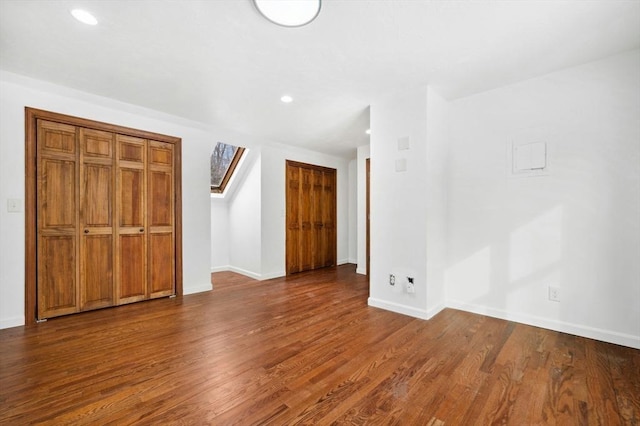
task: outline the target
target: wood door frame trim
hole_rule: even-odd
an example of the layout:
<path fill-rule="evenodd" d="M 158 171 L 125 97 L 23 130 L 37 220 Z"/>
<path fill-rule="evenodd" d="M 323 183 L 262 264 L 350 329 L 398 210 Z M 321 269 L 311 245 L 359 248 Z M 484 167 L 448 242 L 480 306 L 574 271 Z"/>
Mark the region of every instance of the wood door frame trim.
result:
<path fill-rule="evenodd" d="M 329 167 L 316 165 L 312 164 L 306 163 L 290 160 L 286 160 L 286 164 L 295 167 L 300 167 L 330 172 L 335 172 L 337 177 L 337 170 L 338 169 Z"/>
<path fill-rule="evenodd" d="M 174 144 L 174 196 L 175 268 L 176 266 L 175 287 L 177 295 L 183 295 L 182 228 L 182 207 L 181 138 L 151 132 L 73 116 L 53 112 L 29 107 L 25 107 L 25 325 L 32 325 L 36 323 L 37 283 L 37 216 L 36 211 L 37 181 L 36 177 L 37 167 L 37 120 L 40 119 L 82 127 L 106 131 L 140 138 L 154 140 Z"/>
<path fill-rule="evenodd" d="M 366 274 L 367 278 L 370 278 L 370 166 L 371 162 L 369 157 L 365 160 L 366 166 L 365 174 L 366 180 L 366 239 Z"/>

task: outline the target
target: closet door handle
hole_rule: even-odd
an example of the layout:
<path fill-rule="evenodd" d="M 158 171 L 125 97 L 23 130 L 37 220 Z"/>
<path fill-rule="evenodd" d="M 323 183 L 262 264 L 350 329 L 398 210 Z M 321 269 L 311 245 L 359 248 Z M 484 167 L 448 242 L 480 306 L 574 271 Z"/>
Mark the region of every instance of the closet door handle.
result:
<path fill-rule="evenodd" d="M 144 228 L 140 228 L 139 231 L 140 232 L 142 232 L 140 233 L 144 232 Z"/>
<path fill-rule="evenodd" d="M 86 234 L 88 234 L 90 231 L 87 229 L 85 229 L 84 232 Z"/>

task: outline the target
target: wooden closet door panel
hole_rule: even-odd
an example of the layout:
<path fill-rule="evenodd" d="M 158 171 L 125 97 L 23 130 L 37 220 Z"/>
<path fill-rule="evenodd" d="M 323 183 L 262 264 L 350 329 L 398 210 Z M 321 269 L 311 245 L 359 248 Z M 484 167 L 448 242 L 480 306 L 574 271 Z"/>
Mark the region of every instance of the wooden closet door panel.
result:
<path fill-rule="evenodd" d="M 148 174 L 149 178 L 149 226 L 156 227 L 163 227 L 172 226 L 173 218 L 173 207 L 172 192 L 173 180 L 171 171 L 161 170 L 150 170 Z"/>
<path fill-rule="evenodd" d="M 173 236 L 171 232 L 156 232 L 151 235 L 149 240 L 150 262 L 151 266 L 150 271 L 150 295 L 152 298 L 166 296 L 173 294 L 175 285 L 174 276 L 173 246 L 174 246 Z"/>
<path fill-rule="evenodd" d="M 76 142 L 76 127 L 42 120 L 37 120 L 37 136 L 40 142 L 37 146 L 36 159 L 36 212 L 37 234 L 37 293 L 37 318 L 42 319 L 77 312 L 80 302 L 77 290 L 78 276 L 77 270 L 78 248 L 77 240 L 78 236 L 78 168 Z"/>
<path fill-rule="evenodd" d="M 324 209 L 323 200 L 323 191 L 324 189 L 323 174 L 322 170 L 312 170 L 313 182 L 312 196 L 310 206 L 313 219 L 313 231 L 312 254 L 312 269 L 324 267 L 326 262 L 325 257 L 326 250 L 325 249 L 326 240 L 325 236 L 323 210 Z"/>
<path fill-rule="evenodd" d="M 78 312 L 79 308 L 76 273 L 76 237 L 74 233 L 67 235 L 41 235 L 38 239 L 38 290 L 37 294 L 38 308 L 37 317 L 41 319 Z"/>
<path fill-rule="evenodd" d="M 129 303 L 146 299 L 150 296 L 147 284 L 147 237 L 146 214 L 146 176 L 147 140 L 121 135 L 116 136 L 116 160 L 117 167 L 116 190 L 117 220 L 116 227 L 117 231 L 116 286 L 116 296 L 118 304 Z"/>
<path fill-rule="evenodd" d="M 300 247 L 299 243 L 301 230 L 299 212 L 300 186 L 300 168 L 287 164 L 286 171 L 286 221 L 287 225 L 286 234 L 286 268 L 287 274 L 295 273 L 300 271 L 299 259 L 300 255 Z"/>
<path fill-rule="evenodd" d="M 42 156 L 45 155 L 55 156 L 56 155 L 71 156 L 75 159 L 76 149 L 76 127 L 70 125 L 42 120 L 37 120 L 38 155 Z"/>
<path fill-rule="evenodd" d="M 312 170 L 305 168 L 301 168 L 301 185 L 300 208 L 300 213 L 301 231 L 299 240 L 300 252 L 299 262 L 301 271 L 309 270 L 313 269 L 313 237 L 312 222 L 313 218 L 312 213 Z"/>
<path fill-rule="evenodd" d="M 113 305 L 114 297 L 113 274 L 113 236 L 110 234 L 97 234 L 84 236 L 82 241 L 81 274 L 81 310 L 87 310 L 105 307 Z"/>
<path fill-rule="evenodd" d="M 149 141 L 149 165 L 156 167 L 165 167 L 172 170 L 174 162 L 174 145 L 168 143 L 153 141 Z"/>
<path fill-rule="evenodd" d="M 64 230 L 75 233 L 77 225 L 76 164 L 76 160 L 65 160 L 44 158 L 39 161 L 38 197 L 38 219 L 40 231 Z"/>
<path fill-rule="evenodd" d="M 43 158 L 40 162 L 39 197 L 38 221 L 39 225 L 38 254 L 38 317 L 42 319 L 79 311 L 79 302 L 76 289 L 77 281 L 76 267 L 77 251 L 76 241 L 77 237 L 76 182 L 76 161 Z"/>
<path fill-rule="evenodd" d="M 148 141 L 147 201 L 148 249 L 148 263 L 149 273 L 148 278 L 149 298 L 155 298 L 175 294 L 175 233 L 174 215 L 175 211 L 174 170 L 174 148 L 172 144 L 154 141 Z"/>
<path fill-rule="evenodd" d="M 126 234 L 121 233 L 119 237 L 118 263 L 119 267 L 118 286 L 118 304 L 130 303 L 136 301 L 148 298 L 147 284 L 146 257 L 146 235 Z"/>
<path fill-rule="evenodd" d="M 322 216 L 323 228 L 321 250 L 323 251 L 322 258 L 322 262 L 321 266 L 332 266 L 336 265 L 336 226 L 335 222 L 336 214 L 336 175 L 335 171 L 323 172 L 323 187 L 321 203 L 322 207 Z"/>
<path fill-rule="evenodd" d="M 115 241 L 113 236 L 114 196 L 115 177 L 114 172 L 114 133 L 81 128 L 79 132 L 80 160 L 80 234 L 80 276 L 79 287 L 82 311 L 114 305 L 114 263 Z"/>
<path fill-rule="evenodd" d="M 136 228 L 135 231 L 145 227 L 145 173 L 143 168 L 137 169 L 125 166 L 120 166 L 118 175 L 119 183 L 118 196 L 119 206 L 118 210 L 119 228 Z"/>
<path fill-rule="evenodd" d="M 114 138 L 114 133 L 97 130 L 82 128 L 80 131 L 80 143 L 82 155 L 86 157 L 90 157 L 94 159 L 99 159 L 99 158 L 111 160 L 113 158 Z"/>
<path fill-rule="evenodd" d="M 85 161 L 83 165 L 83 181 L 82 202 L 81 218 L 84 227 L 105 228 L 112 228 L 113 204 L 113 167 L 110 165 L 96 164 L 92 164 Z"/>

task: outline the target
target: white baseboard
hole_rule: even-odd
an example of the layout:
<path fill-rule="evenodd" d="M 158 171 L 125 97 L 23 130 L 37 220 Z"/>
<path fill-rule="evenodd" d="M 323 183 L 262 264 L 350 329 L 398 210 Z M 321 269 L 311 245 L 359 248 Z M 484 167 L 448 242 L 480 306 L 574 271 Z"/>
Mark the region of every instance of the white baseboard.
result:
<path fill-rule="evenodd" d="M 219 272 L 223 272 L 230 271 L 230 266 L 228 265 L 223 266 L 211 267 L 211 273 Z"/>
<path fill-rule="evenodd" d="M 356 273 L 363 275 L 366 275 L 366 268 L 362 268 L 358 267 L 356 269 Z"/>
<path fill-rule="evenodd" d="M 261 274 L 260 274 L 230 265 L 228 270 L 254 279 L 259 280 L 261 279 Z"/>
<path fill-rule="evenodd" d="M 228 271 L 237 273 L 248 277 L 254 279 L 262 281 L 285 276 L 287 274 L 283 271 L 279 271 L 266 274 L 260 274 L 240 268 L 229 265 L 224 266 L 211 267 L 211 273 L 220 272 L 226 272 Z"/>
<path fill-rule="evenodd" d="M 370 306 L 379 308 L 406 315 L 421 319 L 429 320 L 445 308 L 445 304 L 440 303 L 428 310 L 424 310 L 378 299 L 369 297 L 368 304 Z"/>
<path fill-rule="evenodd" d="M 438 303 L 437 305 L 432 308 L 427 310 L 428 319 L 430 319 L 446 308 L 446 306 L 442 303 Z"/>
<path fill-rule="evenodd" d="M 209 291 L 213 290 L 212 289 L 212 285 L 213 284 L 209 283 L 208 284 L 204 284 L 196 286 L 184 287 L 183 288 L 183 295 L 187 295 L 192 294 Z"/>
<path fill-rule="evenodd" d="M 398 313 L 421 319 L 429 319 L 428 311 L 408 306 L 369 297 L 368 300 L 368 305 L 374 307 L 379 308 Z"/>
<path fill-rule="evenodd" d="M 350 259 L 339 259 L 341 260 L 337 260 L 337 266 L 343 265 L 345 264 L 352 263 L 348 260 Z"/>
<path fill-rule="evenodd" d="M 557 331 L 625 346 L 640 349 L 640 336 L 636 336 L 587 326 L 523 314 L 520 314 L 454 300 L 447 300 L 447 307 L 506 320 Z"/>
<path fill-rule="evenodd" d="M 279 272 L 275 272 L 266 274 L 261 274 L 259 280 L 263 281 L 266 280 L 283 277 L 287 275 L 286 274 L 284 271 L 277 271 Z"/>
<path fill-rule="evenodd" d="M 20 326 L 24 326 L 25 324 L 25 320 L 24 316 L 21 316 L 17 317 L 12 317 L 8 318 L 0 319 L 0 329 L 4 329 L 14 327 Z"/>
<path fill-rule="evenodd" d="M 286 275 L 284 271 L 279 271 L 267 274 L 261 274 L 257 273 L 230 265 L 225 266 L 211 267 L 211 273 L 220 272 L 224 272 L 228 271 L 237 273 L 248 277 L 254 279 L 261 281 L 281 277 Z"/>

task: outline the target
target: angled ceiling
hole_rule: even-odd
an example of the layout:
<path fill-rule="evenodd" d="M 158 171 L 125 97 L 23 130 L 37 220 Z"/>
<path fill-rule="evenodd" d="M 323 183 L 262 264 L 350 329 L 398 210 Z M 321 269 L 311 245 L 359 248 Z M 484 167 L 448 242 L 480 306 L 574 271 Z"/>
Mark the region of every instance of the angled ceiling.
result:
<path fill-rule="evenodd" d="M 350 158 L 357 146 L 368 143 L 369 104 L 387 93 L 430 84 L 449 100 L 640 47 L 640 2 L 611 0 L 571 1 L 482 1 L 324 0 L 320 15 L 311 25 L 299 28 L 283 28 L 265 20 L 249 0 L 188 1 L 128 0 L 92 1 L 0 0 L 0 69 L 97 94 L 209 124 L 218 125 L 274 141 Z M 95 14 L 100 24 L 90 27 L 75 21 L 68 11 L 79 6 Z M 293 96 L 294 102 L 284 105 L 279 99 L 284 93 Z"/>

